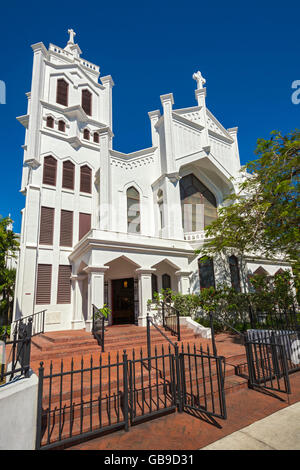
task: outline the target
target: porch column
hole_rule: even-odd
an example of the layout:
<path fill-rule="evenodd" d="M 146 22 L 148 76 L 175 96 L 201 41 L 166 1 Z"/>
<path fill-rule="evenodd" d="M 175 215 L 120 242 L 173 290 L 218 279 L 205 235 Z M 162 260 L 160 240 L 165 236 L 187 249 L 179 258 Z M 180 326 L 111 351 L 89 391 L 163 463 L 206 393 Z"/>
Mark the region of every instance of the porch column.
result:
<path fill-rule="evenodd" d="M 151 275 L 156 272 L 156 269 L 149 268 L 145 269 L 139 268 L 135 270 L 138 275 L 139 285 L 139 309 L 138 326 L 146 326 L 147 320 L 146 320 L 148 309 L 147 301 L 152 298 L 152 279 Z"/>
<path fill-rule="evenodd" d="M 104 282 L 105 272 L 110 268 L 106 266 L 98 267 L 88 266 L 83 270 L 88 273 L 88 301 L 87 310 L 86 331 L 91 331 L 92 325 L 92 309 L 93 303 L 97 308 L 102 308 L 104 304 Z"/>
<path fill-rule="evenodd" d="M 176 271 L 175 274 L 177 278 L 178 286 L 178 292 L 182 293 L 183 294 L 189 294 L 190 292 L 190 279 L 189 277 L 191 273 L 191 270 L 190 272 L 186 271 Z"/>
<path fill-rule="evenodd" d="M 71 322 L 72 324 L 72 329 L 79 329 L 84 326 L 83 313 L 83 301 L 82 296 L 83 294 L 82 289 L 83 279 L 86 277 L 83 275 L 72 275 L 71 277 L 73 294 L 72 298 L 73 308 L 73 317 Z"/>

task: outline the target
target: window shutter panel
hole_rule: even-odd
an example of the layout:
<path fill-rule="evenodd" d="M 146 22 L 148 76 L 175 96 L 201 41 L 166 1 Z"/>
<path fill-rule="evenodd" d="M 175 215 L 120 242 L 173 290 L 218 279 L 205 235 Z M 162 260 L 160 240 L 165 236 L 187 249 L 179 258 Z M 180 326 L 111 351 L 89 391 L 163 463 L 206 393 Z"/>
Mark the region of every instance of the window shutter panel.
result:
<path fill-rule="evenodd" d="M 82 90 L 82 107 L 86 114 L 90 116 L 92 115 L 91 111 L 92 105 L 91 107 L 92 101 L 92 94 L 88 91 L 90 90 Z"/>
<path fill-rule="evenodd" d="M 71 266 L 67 265 L 59 265 L 58 281 L 57 300 L 57 304 L 67 304 L 71 303 L 71 282 L 70 278 L 71 274 Z"/>
<path fill-rule="evenodd" d="M 36 304 L 51 304 L 51 283 L 52 269 L 52 265 L 46 264 L 39 264 L 38 267 L 37 277 L 36 300 Z"/>
<path fill-rule="evenodd" d="M 54 127 L 54 119 L 50 116 L 48 116 L 47 119 L 46 123 L 47 127 L 52 128 Z"/>
<path fill-rule="evenodd" d="M 84 129 L 83 135 L 84 139 L 89 140 L 90 140 L 90 133 L 88 129 Z"/>
<path fill-rule="evenodd" d="M 79 216 L 79 240 L 81 240 L 86 233 L 88 233 L 91 227 L 91 214 L 80 213 Z"/>
<path fill-rule="evenodd" d="M 72 162 L 68 161 L 67 161 L 63 163 L 63 176 L 62 187 L 65 188 L 74 190 L 74 176 L 75 166 Z"/>
<path fill-rule="evenodd" d="M 58 122 L 58 130 L 62 132 L 65 132 L 65 122 L 61 120 Z"/>
<path fill-rule="evenodd" d="M 91 169 L 86 165 L 81 167 L 80 184 L 80 191 L 82 192 L 91 193 Z"/>
<path fill-rule="evenodd" d="M 61 216 L 60 237 L 60 246 L 72 247 L 73 243 L 73 211 L 61 210 Z"/>
<path fill-rule="evenodd" d="M 43 184 L 46 184 L 54 186 L 56 185 L 56 184 L 57 162 L 55 158 L 51 156 L 48 156 L 44 158 L 44 165 L 43 180 Z"/>
<path fill-rule="evenodd" d="M 54 208 L 45 207 L 41 207 L 40 231 L 40 233 L 39 244 L 52 245 L 53 243 L 54 220 Z"/>
<path fill-rule="evenodd" d="M 63 79 L 58 79 L 57 82 L 57 91 L 56 102 L 59 104 L 66 106 L 68 106 L 68 83 Z"/>

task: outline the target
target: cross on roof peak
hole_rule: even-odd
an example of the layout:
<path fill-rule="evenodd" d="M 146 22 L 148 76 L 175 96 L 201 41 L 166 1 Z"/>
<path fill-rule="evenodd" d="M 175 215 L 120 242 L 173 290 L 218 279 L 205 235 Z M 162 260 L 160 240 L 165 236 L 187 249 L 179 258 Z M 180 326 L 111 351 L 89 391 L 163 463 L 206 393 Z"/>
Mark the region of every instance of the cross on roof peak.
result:
<path fill-rule="evenodd" d="M 76 35 L 75 31 L 72 29 L 68 29 L 68 34 L 70 35 L 68 43 L 70 43 L 74 44 L 74 38 Z"/>
<path fill-rule="evenodd" d="M 202 75 L 200 71 L 197 71 L 197 72 L 193 74 L 193 79 L 196 80 L 197 84 L 197 89 L 202 89 L 204 84 L 206 83 L 206 81 L 204 77 Z"/>

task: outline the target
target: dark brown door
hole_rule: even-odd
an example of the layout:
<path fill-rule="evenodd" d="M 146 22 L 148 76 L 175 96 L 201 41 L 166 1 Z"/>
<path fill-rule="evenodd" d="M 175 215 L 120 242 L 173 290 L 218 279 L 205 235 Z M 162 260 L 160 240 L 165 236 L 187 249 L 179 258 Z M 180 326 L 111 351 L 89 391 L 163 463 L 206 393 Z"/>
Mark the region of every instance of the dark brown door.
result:
<path fill-rule="evenodd" d="M 113 324 L 134 324 L 134 278 L 127 278 L 125 279 L 120 279 L 112 281 L 113 319 Z"/>

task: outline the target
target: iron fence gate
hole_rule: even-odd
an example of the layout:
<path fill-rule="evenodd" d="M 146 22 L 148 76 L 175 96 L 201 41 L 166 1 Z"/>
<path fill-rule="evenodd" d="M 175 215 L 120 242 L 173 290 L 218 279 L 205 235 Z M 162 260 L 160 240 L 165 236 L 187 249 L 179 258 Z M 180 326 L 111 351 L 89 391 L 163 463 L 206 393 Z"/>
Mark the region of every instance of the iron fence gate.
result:
<path fill-rule="evenodd" d="M 256 387 L 290 394 L 291 390 L 289 376 L 289 370 L 287 350 L 286 349 L 287 345 L 278 338 L 276 340 L 273 335 L 271 336 L 264 336 L 264 338 L 252 339 L 246 338 L 245 344 L 248 367 L 248 375 L 249 385 L 251 388 Z"/>
<path fill-rule="evenodd" d="M 210 353 L 209 348 L 205 353 L 201 347 L 198 353 L 195 347 L 191 353 L 188 345 L 188 351 L 180 354 L 181 385 L 182 407 L 185 408 L 202 412 L 208 415 L 224 419 L 227 418 L 224 384 L 225 378 L 225 358 Z"/>
<path fill-rule="evenodd" d="M 170 352 L 172 351 L 165 352 L 163 347 L 160 355 L 155 347 L 155 354 L 143 358 L 143 350 L 137 358 L 134 350 L 130 364 L 129 391 L 130 420 L 132 425 L 138 422 L 176 409 L 177 402 L 176 397 L 175 355 Z"/>
<path fill-rule="evenodd" d="M 100 354 L 99 363 L 95 364 L 92 356 L 86 367 L 83 359 L 76 365 L 72 359 L 67 369 L 63 362 L 51 362 L 49 370 L 46 374 L 42 362 L 39 371 L 39 382 L 36 449 L 49 449 L 60 446 L 67 446 L 79 440 L 87 439 L 103 432 L 121 429 L 129 430 L 129 424 L 133 425 L 147 419 L 157 417 L 164 413 L 175 411 L 197 410 L 215 417 L 226 418 L 226 410 L 224 390 L 224 358 L 211 354 L 209 348 L 205 351 L 194 348 L 191 353 L 190 347 L 185 351 L 182 343 L 181 352 L 176 344 L 175 352 L 171 351 L 171 345 L 166 351 L 163 344 L 159 353 L 156 346 L 153 352 L 144 356 L 142 348 L 137 355 L 134 349 L 129 360 L 125 350 L 121 359 L 117 352 L 113 361 L 109 353 L 105 364 Z"/>

